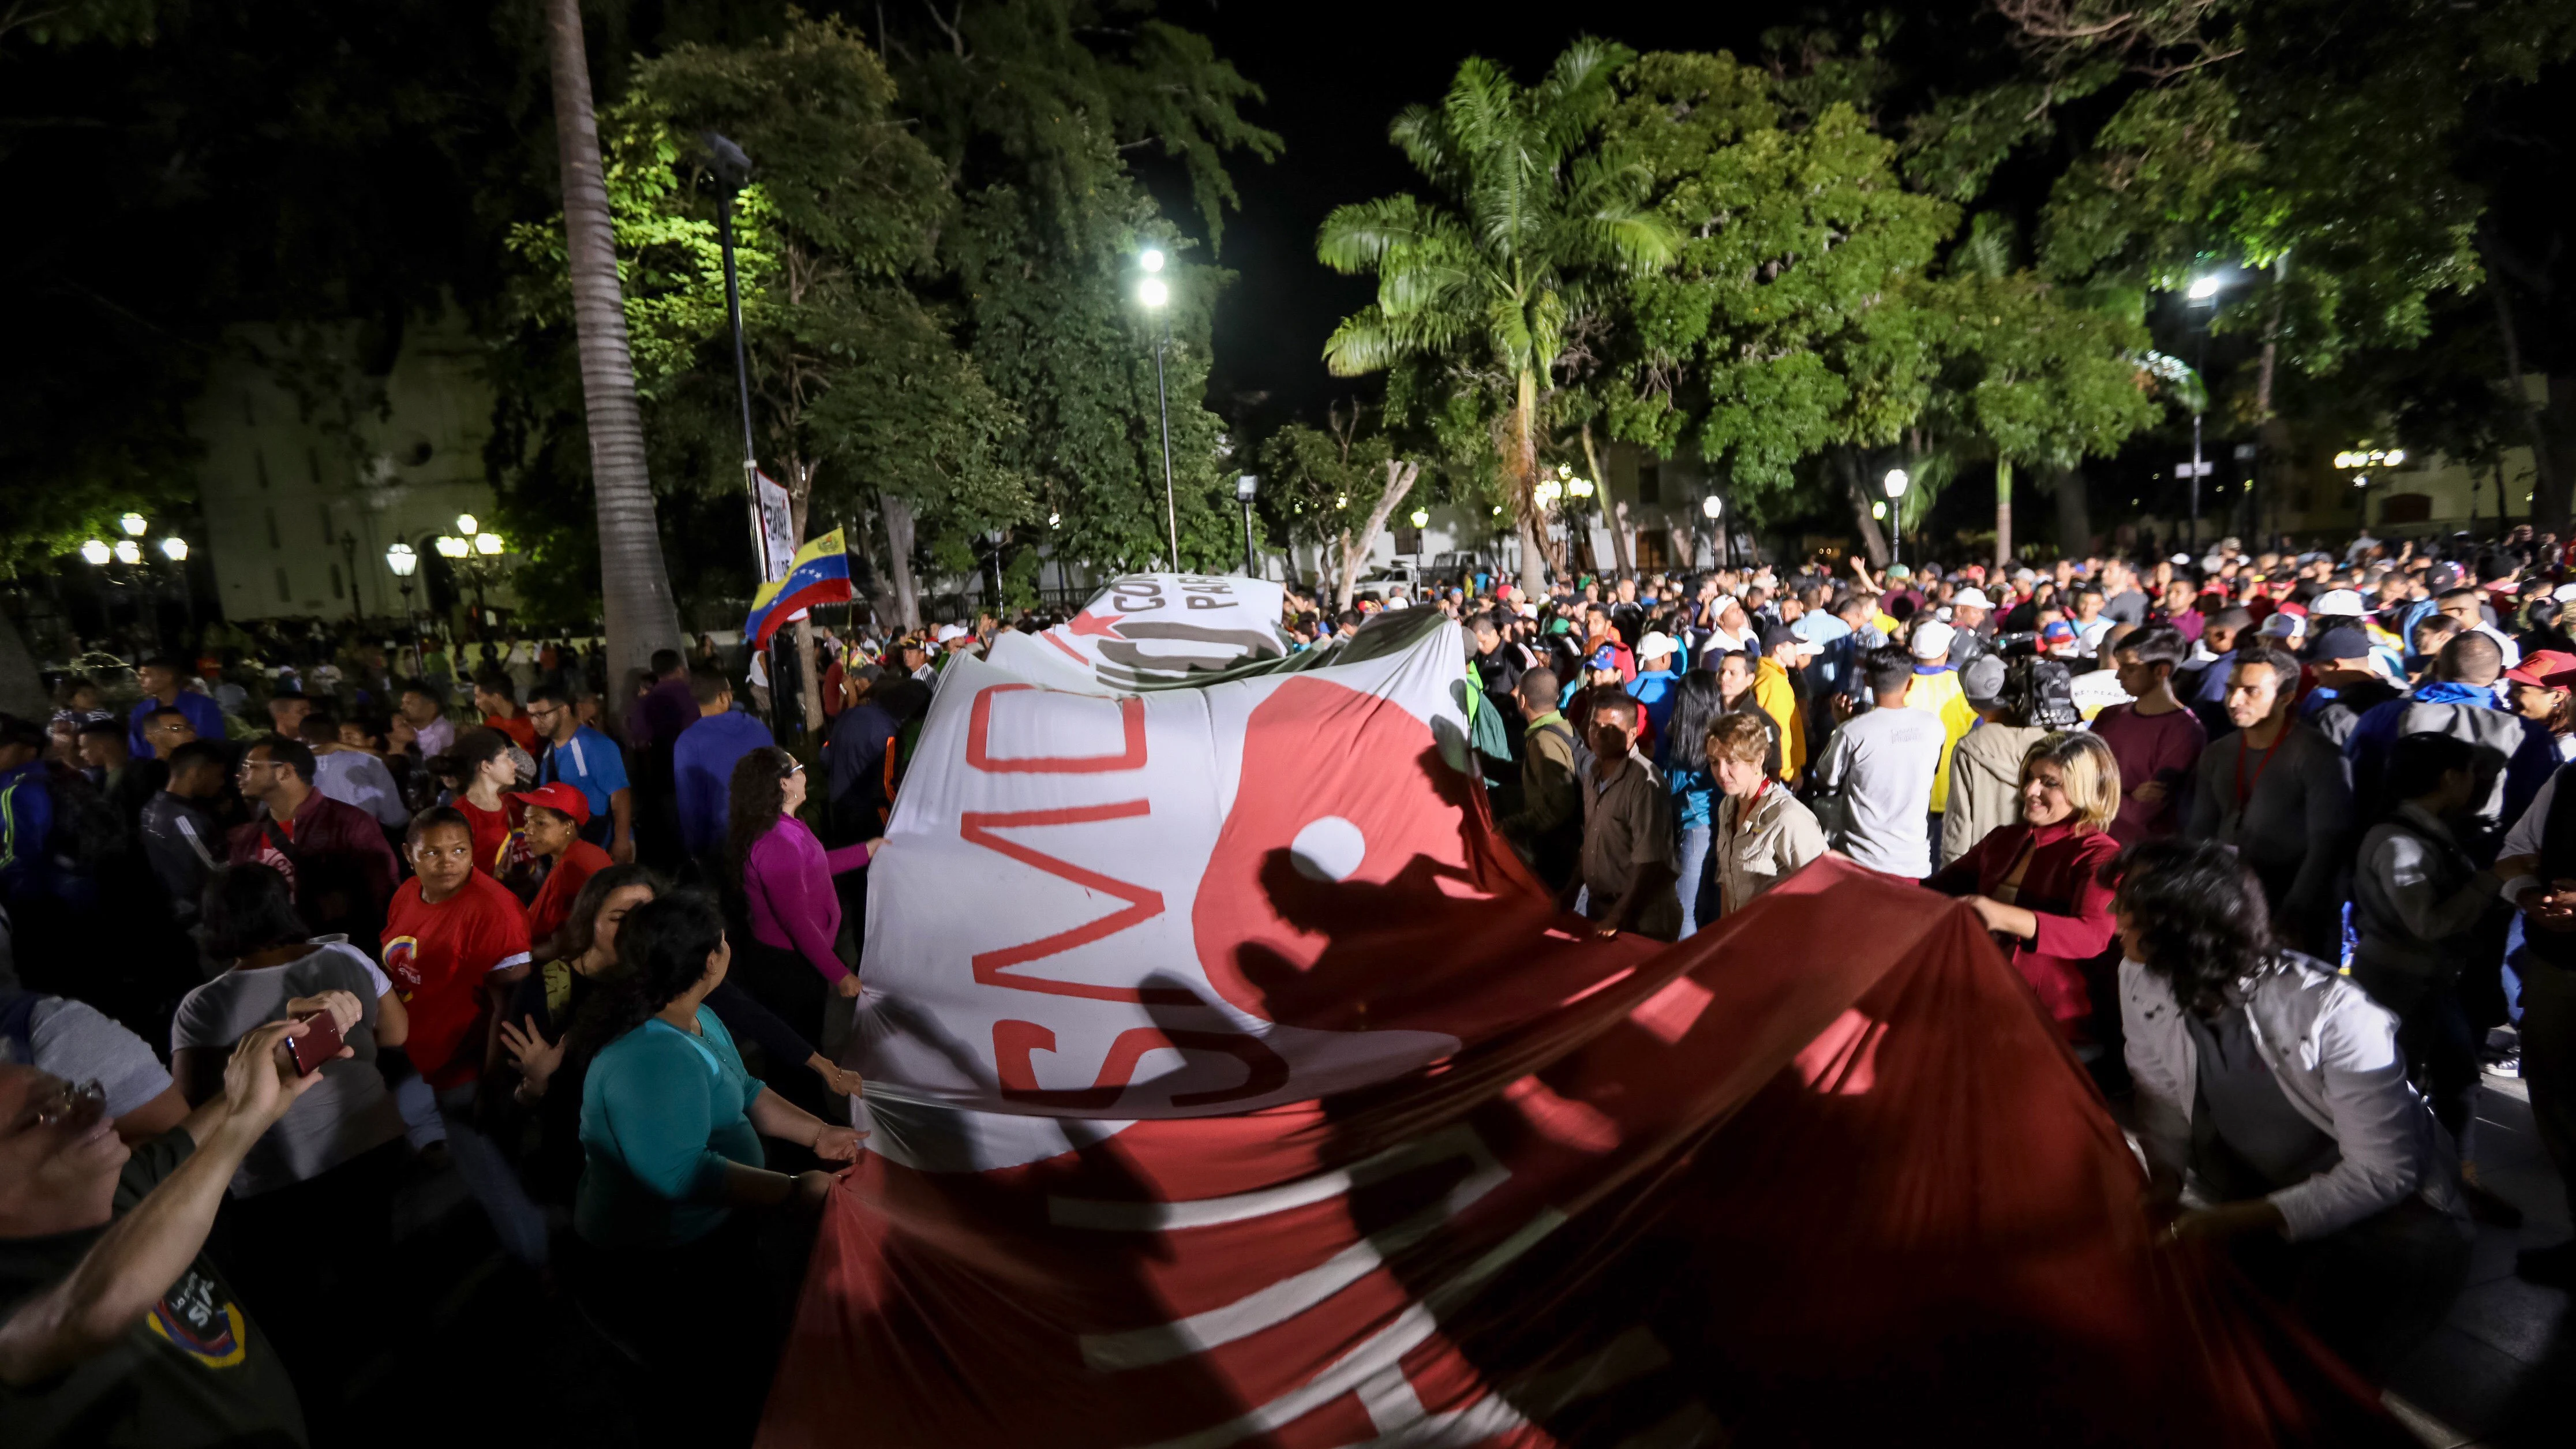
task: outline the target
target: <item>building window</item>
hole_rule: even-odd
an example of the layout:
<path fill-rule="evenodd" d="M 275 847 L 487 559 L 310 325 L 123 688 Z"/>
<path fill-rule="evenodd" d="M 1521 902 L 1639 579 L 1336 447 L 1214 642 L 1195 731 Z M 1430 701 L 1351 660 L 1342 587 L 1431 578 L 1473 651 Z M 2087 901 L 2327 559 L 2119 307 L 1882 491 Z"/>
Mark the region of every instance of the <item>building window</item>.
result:
<path fill-rule="evenodd" d="M 340 566 L 335 563 L 329 566 L 328 575 L 331 596 L 336 601 L 344 598 L 344 588 Z"/>
<path fill-rule="evenodd" d="M 318 492 L 322 485 L 317 451 L 307 448 L 308 471 L 313 488 Z"/>
<path fill-rule="evenodd" d="M 1637 472 L 1637 487 L 1638 499 L 1641 504 L 1660 504 L 1660 468 L 1657 462 L 1641 462 Z"/>
<path fill-rule="evenodd" d="M 264 515 L 269 546 L 273 551 L 282 547 L 281 535 L 274 506 L 264 510 Z"/>
<path fill-rule="evenodd" d="M 270 485 L 269 475 L 265 464 L 264 453 L 254 448 L 254 459 L 257 487 L 263 491 L 268 489 Z"/>
<path fill-rule="evenodd" d="M 275 569 L 275 582 L 279 601 L 282 603 L 291 602 L 292 594 L 287 570 L 281 565 Z"/>
<path fill-rule="evenodd" d="M 1639 572 L 1659 571 L 1670 567 L 1667 539 L 1660 530 L 1640 530 L 1635 539 L 1635 566 Z M 1645 475 L 1641 469 L 1641 483 Z"/>
<path fill-rule="evenodd" d="M 326 546 L 337 541 L 330 508 L 326 503 L 319 511 L 321 538 Z"/>

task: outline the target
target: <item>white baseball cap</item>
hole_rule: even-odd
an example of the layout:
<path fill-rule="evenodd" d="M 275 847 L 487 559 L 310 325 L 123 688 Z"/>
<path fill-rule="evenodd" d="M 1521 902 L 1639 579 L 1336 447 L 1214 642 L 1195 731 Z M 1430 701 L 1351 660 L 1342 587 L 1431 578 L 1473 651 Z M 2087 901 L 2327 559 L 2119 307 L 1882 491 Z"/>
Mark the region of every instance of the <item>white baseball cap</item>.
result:
<path fill-rule="evenodd" d="M 2296 638 L 2302 633 L 2305 621 L 2302 617 L 2284 612 L 2275 612 L 2265 619 L 2259 633 L 2265 637 Z"/>
<path fill-rule="evenodd" d="M 1980 587 L 1971 586 L 1960 590 L 1951 598 L 1952 607 L 1970 607 L 1992 611 L 1994 606 Z"/>
<path fill-rule="evenodd" d="M 1942 658 L 1949 650 L 1957 632 L 1950 626 L 1936 621 L 1918 626 L 1912 633 L 1910 649 L 1915 659 L 1928 661 Z"/>
<path fill-rule="evenodd" d="M 2557 602 L 2564 604 L 2576 600 L 2576 582 L 2559 586 L 2553 593 L 2551 597 Z"/>
<path fill-rule="evenodd" d="M 2349 589 L 2333 589 L 2318 595 L 2308 608 L 2312 616 L 2362 616 L 2368 612 L 2365 602 L 2357 591 Z"/>
<path fill-rule="evenodd" d="M 934 635 L 934 642 L 943 644 L 967 636 L 968 631 L 961 625 L 951 623 L 939 626 Z"/>
<path fill-rule="evenodd" d="M 1637 658 L 1641 660 L 1672 656 L 1678 651 L 1678 644 L 1671 636 L 1659 631 L 1649 631 L 1639 640 L 1634 652 Z"/>

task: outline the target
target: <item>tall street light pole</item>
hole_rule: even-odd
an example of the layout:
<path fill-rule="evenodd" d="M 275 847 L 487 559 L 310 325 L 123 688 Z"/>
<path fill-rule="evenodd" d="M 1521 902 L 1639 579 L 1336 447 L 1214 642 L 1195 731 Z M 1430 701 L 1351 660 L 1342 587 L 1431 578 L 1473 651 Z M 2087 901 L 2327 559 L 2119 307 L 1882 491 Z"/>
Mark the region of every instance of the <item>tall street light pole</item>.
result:
<path fill-rule="evenodd" d="M 751 163 L 736 143 L 711 130 L 705 133 L 717 185 L 720 245 L 728 316 L 731 330 L 744 443 L 743 467 L 756 569 L 768 583 L 769 559 L 764 539 L 758 483 L 755 439 L 748 385 L 747 352 L 738 281 L 735 241 L 731 220 L 733 198 L 750 177 Z M 767 673 L 772 683 L 772 717 L 768 722 L 774 734 L 789 691 L 779 672 L 774 633 L 767 651 Z"/>
<path fill-rule="evenodd" d="M 1243 517 L 1245 574 L 1247 579 L 1257 576 L 1252 529 L 1252 506 L 1260 481 L 1257 475 L 1243 474 L 1238 477 L 1236 489 Z"/>
<path fill-rule="evenodd" d="M 2196 338 L 2195 375 L 2198 386 L 2192 421 L 2193 431 L 2190 490 L 2188 550 L 2197 552 L 2201 494 L 2210 469 L 2203 452 L 2203 425 L 2207 396 L 2205 361 L 2210 324 L 2214 319 L 2214 303 L 2221 286 L 2220 277 L 2206 274 L 2190 282 L 2186 296 L 2193 306 L 2211 308 L 2211 315 L 2204 316 Z"/>
<path fill-rule="evenodd" d="M 1165 474 L 1170 567 L 1176 574 L 1182 568 L 1177 539 L 1175 484 L 1171 453 L 1165 355 L 1169 341 L 1169 285 L 1160 277 L 1166 258 L 1160 249 L 1148 248 L 1139 255 L 1139 265 L 1146 274 L 1138 289 L 1139 300 L 1161 323 L 1155 353 L 1163 467 Z"/>
<path fill-rule="evenodd" d="M 1901 564 L 1902 526 L 1902 499 L 1910 485 L 1910 476 L 1903 468 L 1889 470 L 1884 476 L 1882 485 L 1888 501 L 1891 561 Z"/>

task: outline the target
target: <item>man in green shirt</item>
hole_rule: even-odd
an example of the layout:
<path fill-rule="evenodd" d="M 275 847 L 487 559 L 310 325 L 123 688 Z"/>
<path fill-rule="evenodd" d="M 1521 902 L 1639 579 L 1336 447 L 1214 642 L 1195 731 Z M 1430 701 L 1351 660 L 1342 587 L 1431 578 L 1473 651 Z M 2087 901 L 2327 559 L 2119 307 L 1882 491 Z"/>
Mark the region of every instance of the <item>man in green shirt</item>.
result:
<path fill-rule="evenodd" d="M 1536 667 L 1524 673 L 1514 691 L 1526 723 L 1519 808 L 1497 821 L 1497 829 L 1520 849 L 1540 881 L 1552 891 L 1562 889 L 1573 876 L 1582 844 L 1582 809 L 1576 771 L 1574 733 L 1555 706 L 1560 682 L 1550 668 Z"/>
<path fill-rule="evenodd" d="M 115 1134 L 97 1083 L 71 1084 L 28 1066 L 0 1064 L 0 1419 L 13 1446 L 303 1445 L 304 1419 L 286 1369 L 201 1250 L 227 1186 L 254 1144 L 322 1074 L 298 1074 L 282 1043 L 309 1030 L 304 1022 L 279 1022 L 243 1036 L 225 1068 L 224 1089 L 171 1131 L 129 1151 Z"/>

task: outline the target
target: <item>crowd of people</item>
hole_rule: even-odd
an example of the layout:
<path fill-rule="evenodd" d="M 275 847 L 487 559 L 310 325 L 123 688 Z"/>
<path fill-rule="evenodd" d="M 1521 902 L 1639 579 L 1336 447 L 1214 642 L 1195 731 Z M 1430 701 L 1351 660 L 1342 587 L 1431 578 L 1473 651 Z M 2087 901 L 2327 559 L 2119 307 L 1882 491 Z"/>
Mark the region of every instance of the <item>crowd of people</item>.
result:
<path fill-rule="evenodd" d="M 1535 598 L 1490 575 L 1383 602 L 1445 608 L 1465 623 L 1482 692 L 1476 736 L 1500 832 L 1594 932 L 1682 940 L 1827 853 L 1962 902 L 2138 1133 L 2176 1238 L 2224 1237 L 2363 1367 L 2383 1371 L 2439 1319 L 2464 1270 L 2472 1216 L 2518 1223 L 2518 1211 L 2477 1182 L 2472 1108 L 2482 1069 L 2520 1074 L 2551 1160 L 2576 1178 L 2576 809 L 2560 810 L 2554 780 L 2576 751 L 2576 652 L 2561 622 L 2576 585 L 2556 542 L 2521 529 L 2500 540 L 2251 551 L 2228 539 L 2199 557 L 2057 559 L 2043 566 L 1872 569 L 1857 559 L 1572 583 Z M 2576 1281 L 2576 1244 L 2521 1252 L 2523 1277 L 2562 1288 Z"/>
<path fill-rule="evenodd" d="M 596 648 L 501 648 L 461 675 L 457 648 L 340 648 L 329 664 L 151 657 L 127 705 L 102 680 L 64 677 L 52 721 L 0 719 L 0 1119 L 0 1410 L 16 1443 L 166 1445 L 345 1434 L 352 1320 L 388 1247 L 393 1197 L 425 1174 L 453 1174 L 511 1258 L 546 1275 L 625 1361 L 691 1391 L 655 1405 L 647 1437 L 737 1443 L 748 1432 L 829 1172 L 859 1151 L 839 1049 L 853 1026 L 865 884 L 944 656 L 982 650 L 1004 624 L 990 615 L 885 642 L 826 639 L 809 664 L 826 723 L 794 751 L 745 702 L 773 703 L 766 658 L 730 672 L 710 639 L 610 688 Z M 2576 754 L 2576 645 L 2559 626 L 2576 586 L 2552 542 L 2521 535 L 2439 554 L 2363 541 L 2344 554 L 2219 545 L 2202 557 L 1912 569 L 1840 559 L 1568 582 L 1535 598 L 1487 572 L 1330 610 L 1291 588 L 1280 628 L 1288 649 L 1328 648 L 1385 608 L 1439 608 L 1463 626 L 1472 733 L 1495 829 L 1590 932 L 1677 941 L 1714 928 L 1826 853 L 1963 903 L 2135 1129 L 2169 1238 L 2221 1240 L 2364 1368 L 2384 1372 L 2457 1289 L 2471 1214 L 2513 1212 L 2476 1185 L 2470 1107 L 2482 1069 L 2519 1071 L 2559 1168 L 2576 1170 L 2576 806 L 2559 810 L 2558 768 Z M 2525 1277 L 2566 1286 L 2576 1248 L 2524 1252 Z"/>
<path fill-rule="evenodd" d="M 502 1250 L 567 1296 L 616 1356 L 699 1387 L 637 1426 L 647 1442 L 737 1443 L 748 1434 L 830 1169 L 858 1152 L 849 1103 L 864 1084 L 836 1063 L 857 999 L 857 928 L 909 733 L 928 705 L 933 658 L 988 641 L 989 622 L 862 648 L 828 639 L 814 659 L 828 726 L 800 758 L 746 710 L 712 640 L 661 655 L 613 701 L 578 647 L 502 651 L 469 679 L 391 672 L 410 650 L 344 649 L 333 667 L 151 656 L 132 669 L 132 702 L 87 673 L 62 677 L 52 720 L 0 718 L 0 1260 L 0 1416 L 11 1444 L 347 1442 L 361 1336 L 392 1241 L 396 1196 L 443 1176 L 462 1184 Z M 672 1317 L 726 1331 L 673 1337 Z"/>

